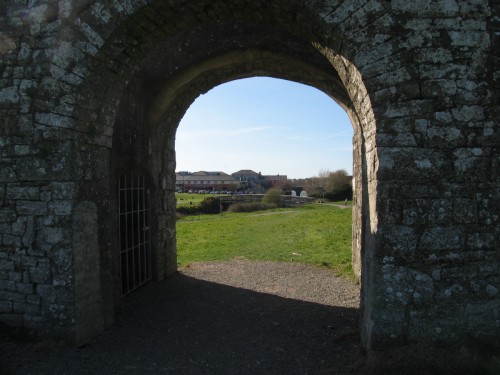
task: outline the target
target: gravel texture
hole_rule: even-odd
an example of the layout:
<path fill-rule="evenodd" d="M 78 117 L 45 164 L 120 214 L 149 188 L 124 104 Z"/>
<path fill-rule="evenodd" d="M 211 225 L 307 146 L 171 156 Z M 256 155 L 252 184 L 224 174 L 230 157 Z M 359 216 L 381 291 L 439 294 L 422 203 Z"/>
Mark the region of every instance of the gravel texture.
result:
<path fill-rule="evenodd" d="M 257 262 L 238 259 L 228 262 L 193 263 L 166 281 L 150 283 L 124 299 L 118 310 L 114 326 L 85 346 L 78 348 L 60 346 L 53 342 L 25 342 L 4 335 L 0 344 L 0 370 L 8 374 L 269 374 L 325 374 L 350 373 L 349 366 L 359 359 L 358 309 L 359 303 L 359 287 L 347 279 L 337 276 L 331 270 L 295 263 Z"/>

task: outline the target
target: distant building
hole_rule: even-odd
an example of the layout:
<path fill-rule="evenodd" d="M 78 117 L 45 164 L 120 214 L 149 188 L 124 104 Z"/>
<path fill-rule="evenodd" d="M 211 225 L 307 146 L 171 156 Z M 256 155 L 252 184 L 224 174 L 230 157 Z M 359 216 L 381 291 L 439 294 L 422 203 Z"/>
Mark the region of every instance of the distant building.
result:
<path fill-rule="evenodd" d="M 286 175 L 265 175 L 264 177 L 266 178 L 268 182 L 270 187 L 277 188 L 283 188 L 288 180 Z"/>
<path fill-rule="evenodd" d="M 233 173 L 232 172 L 232 176 L 238 179 L 241 183 L 242 187 L 251 189 L 256 192 L 265 192 L 269 188 L 273 186 L 272 183 L 273 180 L 267 177 L 276 177 L 274 176 L 263 176 L 260 172 L 258 173 L 251 170 L 240 170 L 240 171 Z"/>
<path fill-rule="evenodd" d="M 228 174 L 220 171 L 211 171 L 209 172 L 205 171 L 191 172 L 176 172 L 176 191 L 187 191 L 191 190 L 195 191 L 204 190 L 214 191 L 221 190 L 232 190 L 237 189 L 240 185 L 240 181 Z"/>
<path fill-rule="evenodd" d="M 194 172 L 182 171 L 176 172 L 176 191 L 187 191 L 191 190 L 195 191 L 204 190 L 208 190 L 212 191 L 219 190 L 226 190 L 249 189 L 256 191 L 264 191 L 271 187 L 282 188 L 287 181 L 287 175 L 263 175 L 252 170 L 241 170 L 230 175 L 221 171 L 202 171 Z"/>
<path fill-rule="evenodd" d="M 237 179 L 242 183 L 246 183 L 249 186 L 255 185 L 259 183 L 262 178 L 262 177 L 261 173 L 257 173 L 251 170 L 240 170 L 240 171 L 233 173 L 232 174 L 233 177 Z"/>

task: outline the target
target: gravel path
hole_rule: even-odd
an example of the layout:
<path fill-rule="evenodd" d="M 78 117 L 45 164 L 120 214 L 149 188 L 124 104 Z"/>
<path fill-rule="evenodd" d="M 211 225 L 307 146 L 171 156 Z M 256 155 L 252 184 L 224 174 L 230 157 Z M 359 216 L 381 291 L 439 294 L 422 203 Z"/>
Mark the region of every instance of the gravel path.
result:
<path fill-rule="evenodd" d="M 117 313 L 115 325 L 87 345 L 80 348 L 58 347 L 52 343 L 26 344 L 4 338 L 0 344 L 0 371 L 13 374 L 229 374 L 338 374 L 349 373 L 349 366 L 359 358 L 358 319 L 359 287 L 344 278 L 338 277 L 330 270 L 294 263 L 256 262 L 241 259 L 228 262 L 193 263 L 165 282 L 151 283 L 126 298 Z"/>

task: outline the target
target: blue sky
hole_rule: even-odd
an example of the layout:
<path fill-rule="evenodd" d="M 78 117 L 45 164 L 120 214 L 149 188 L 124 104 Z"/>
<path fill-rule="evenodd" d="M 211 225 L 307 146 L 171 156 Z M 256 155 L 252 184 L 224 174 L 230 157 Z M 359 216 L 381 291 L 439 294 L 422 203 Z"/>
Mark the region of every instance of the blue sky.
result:
<path fill-rule="evenodd" d="M 176 137 L 176 145 L 177 171 L 222 171 L 230 174 L 242 169 L 249 169 L 267 175 L 285 174 L 290 178 L 303 178 L 317 176 L 321 170 L 335 171 L 342 168 L 352 175 L 352 141 L 353 129 L 345 111 L 324 93 L 312 87 L 288 81 L 262 77 L 237 80 L 218 86 L 197 98 L 186 113 L 179 126 Z"/>

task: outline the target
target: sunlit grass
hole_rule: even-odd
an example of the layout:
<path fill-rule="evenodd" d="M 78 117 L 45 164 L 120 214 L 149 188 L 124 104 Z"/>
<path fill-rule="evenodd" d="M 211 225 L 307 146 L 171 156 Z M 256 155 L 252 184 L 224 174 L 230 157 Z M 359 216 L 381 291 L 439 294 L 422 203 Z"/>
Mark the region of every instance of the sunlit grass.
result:
<path fill-rule="evenodd" d="M 200 204 L 202 200 L 211 195 L 209 194 L 186 193 L 176 193 L 177 205 L 177 206 L 190 205 L 198 205 Z"/>
<path fill-rule="evenodd" d="M 313 204 L 292 208 L 286 208 L 250 213 L 225 213 L 221 215 L 200 215 L 183 217 L 177 221 L 177 236 L 178 262 L 181 266 L 196 261 L 221 261 L 241 257 L 252 260 L 264 260 L 290 262 L 300 262 L 332 268 L 340 274 L 353 278 L 351 258 L 351 235 L 352 217 L 351 209 L 344 209 L 321 204 Z"/>

